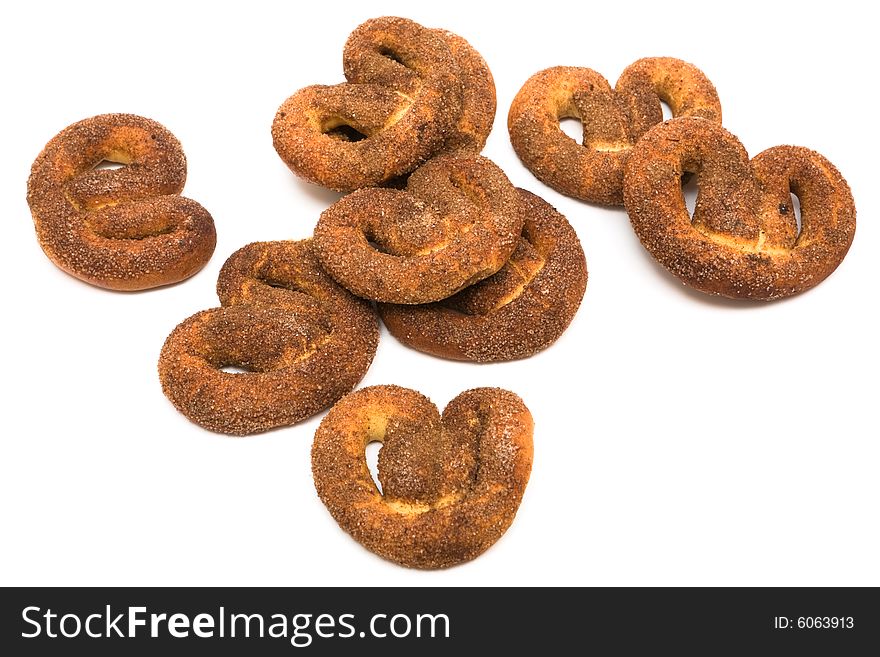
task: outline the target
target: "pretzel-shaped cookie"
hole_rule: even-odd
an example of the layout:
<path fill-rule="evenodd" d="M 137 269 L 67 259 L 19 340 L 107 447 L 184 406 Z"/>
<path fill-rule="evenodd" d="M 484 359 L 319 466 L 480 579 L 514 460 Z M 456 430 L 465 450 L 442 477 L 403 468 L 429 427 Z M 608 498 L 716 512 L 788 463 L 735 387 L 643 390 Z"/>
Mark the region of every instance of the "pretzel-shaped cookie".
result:
<path fill-rule="evenodd" d="M 576 234 L 564 216 L 539 197 L 525 190 L 520 190 L 525 219 L 521 238 L 511 258 L 496 274 L 440 302 L 421 305 L 378 304 L 379 314 L 393 336 L 408 346 L 439 357 L 480 362 L 502 361 L 528 357 L 554 343 L 568 326 L 576 313 L 586 288 L 587 272 L 585 257 Z"/>
<path fill-rule="evenodd" d="M 845 257 L 854 236 L 856 212 L 849 186 L 834 165 L 818 153 L 802 147 L 778 146 L 765 150 L 751 160 L 737 138 L 712 121 L 683 118 L 669 121 L 651 129 L 634 148 L 626 168 L 625 199 L 631 222 L 643 245 L 663 266 L 688 285 L 706 293 L 735 298 L 770 300 L 797 294 L 815 286 L 831 274 Z M 681 192 L 681 176 L 687 172 L 697 175 L 700 189 L 692 221 Z M 800 232 L 790 194 L 798 196 L 802 208 Z"/>
<path fill-rule="evenodd" d="M 382 184 L 411 171 L 441 150 L 481 149 L 490 130 L 495 110 L 494 82 L 483 59 L 464 39 L 446 31 L 429 29 L 407 19 L 386 17 L 369 20 L 352 32 L 344 48 L 343 64 L 347 83 L 331 86 L 314 85 L 301 90 L 286 100 L 278 110 L 272 128 L 274 146 L 283 160 L 296 174 L 312 182 L 343 192 Z"/>
<path fill-rule="evenodd" d="M 431 160 L 410 176 L 405 190 L 373 188 L 353 192 L 330 207 L 321 216 L 314 231 L 315 251 L 322 265 L 334 279 L 358 296 L 382 302 L 399 303 L 425 303 L 445 298 L 499 270 L 516 248 L 523 223 L 519 194 L 501 170 L 488 159 L 474 155 L 446 155 Z"/>
<path fill-rule="evenodd" d="M 216 242 L 214 223 L 209 213 L 195 201 L 180 196 L 186 177 L 186 162 L 180 143 L 167 129 L 152 120 L 130 114 L 106 114 L 80 121 L 64 129 L 49 142 L 34 162 L 28 182 L 27 200 L 32 213 L 39 242 L 46 255 L 62 270 L 93 285 L 118 290 L 140 290 L 178 282 L 198 272 L 212 255 Z M 104 161 L 120 162 L 124 167 L 114 170 L 94 168 Z"/>
<path fill-rule="evenodd" d="M 559 192 L 590 202 L 612 205 L 623 205 L 623 170 L 630 149 L 649 128 L 663 120 L 661 101 L 668 103 L 674 116 L 691 116 L 721 122 L 721 107 L 715 88 L 702 72 L 691 64 L 670 57 L 643 58 L 627 67 L 621 75 L 614 90 L 600 74 L 588 68 L 556 67 L 541 71 L 528 80 L 515 97 L 508 114 L 508 126 L 512 145 L 525 166 L 540 180 Z M 565 118 L 579 118 L 583 127 L 583 144 L 579 144 L 560 129 L 559 122 Z"/>
<path fill-rule="evenodd" d="M 449 403 L 441 416 L 432 402 L 414 390 L 388 385 L 360 389 L 340 400 L 320 423 L 312 449 L 312 469 L 318 495 L 341 527 L 368 549 L 398 564 L 418 568 L 443 568 L 474 559 L 497 541 L 512 523 L 528 481 L 533 457 L 533 420 L 527 408 L 516 394 L 497 388 L 480 388 L 464 392 Z M 378 469 L 381 493 L 373 481 L 365 460 L 365 446 L 371 442 L 382 441 Z"/>
<path fill-rule="evenodd" d="M 378 323 L 370 304 L 349 294 L 321 270 L 312 252 L 310 240 L 294 242 L 266 242 L 249 244 L 230 256 L 219 274 L 218 293 L 223 307 L 199 312 L 180 324 L 168 337 L 160 355 L 159 370 L 163 390 L 180 412 L 199 425 L 214 431 L 242 436 L 301 421 L 332 404 L 359 383 L 371 363 L 378 344 Z M 223 372 L 228 365 L 248 370 L 243 373 Z"/>

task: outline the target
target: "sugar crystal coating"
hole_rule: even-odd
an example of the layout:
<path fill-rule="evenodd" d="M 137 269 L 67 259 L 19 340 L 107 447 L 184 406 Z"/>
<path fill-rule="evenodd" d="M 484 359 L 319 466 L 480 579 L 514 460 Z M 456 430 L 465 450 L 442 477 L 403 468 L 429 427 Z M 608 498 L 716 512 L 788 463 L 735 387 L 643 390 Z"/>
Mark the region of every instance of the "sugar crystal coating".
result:
<path fill-rule="evenodd" d="M 524 190 L 519 190 L 525 219 L 522 235 L 516 250 L 502 269 L 492 276 L 440 302 L 420 305 L 378 304 L 379 313 L 391 333 L 407 346 L 441 357 L 480 362 L 490 362 L 528 357 L 554 343 L 568 326 L 576 313 L 586 288 L 587 272 L 585 257 L 576 234 L 566 219 L 542 199 Z"/>
<path fill-rule="evenodd" d="M 674 116 L 696 116 L 721 123 L 721 107 L 715 87 L 701 71 L 689 63 L 669 57 L 642 58 L 625 69 L 613 90 L 603 76 L 589 68 L 555 67 L 538 72 L 525 83 L 513 101 L 508 116 L 508 127 L 512 145 L 525 166 L 541 181 L 560 192 L 590 202 L 611 205 L 623 205 L 623 171 L 630 149 L 649 128 L 663 120 L 661 101 L 668 103 Z M 559 122 L 566 117 L 579 119 L 583 128 L 583 143 L 579 144 L 560 129 Z"/>
<path fill-rule="evenodd" d="M 391 385 L 368 387 L 347 395 L 332 408 L 317 430 L 312 450 L 312 470 L 318 495 L 341 527 L 366 548 L 401 565 L 417 568 L 443 568 L 474 559 L 496 542 L 512 523 L 529 479 L 533 455 L 533 419 L 519 396 L 499 388 L 480 388 L 464 392 L 449 403 L 441 416 L 434 404 L 416 391 Z M 378 440 L 384 444 L 379 456 L 380 493 L 372 479 L 363 453 L 367 444 Z"/>
<path fill-rule="evenodd" d="M 209 213 L 195 201 L 180 196 L 186 177 L 186 162 L 180 143 L 167 129 L 152 120 L 129 114 L 105 114 L 80 121 L 64 129 L 49 142 L 33 164 L 28 182 L 27 198 L 33 217 L 38 240 L 45 253 L 59 268 L 80 279 L 97 286 L 118 290 L 140 290 L 178 282 L 198 272 L 211 257 L 216 243 L 214 223 Z M 120 169 L 96 169 L 104 160 L 124 164 Z"/>
<path fill-rule="evenodd" d="M 159 373 L 164 393 L 185 416 L 209 430 L 236 435 L 246 435 L 298 422 L 333 404 L 360 381 L 372 361 L 378 342 L 378 324 L 371 305 L 347 292 L 322 271 L 313 255 L 310 239 L 296 242 L 264 242 L 247 245 L 228 258 L 218 278 L 218 293 L 223 307 L 203 311 L 182 322 L 167 338 L 159 359 Z M 246 371 L 237 373 L 222 370 L 230 365 Z"/>
<path fill-rule="evenodd" d="M 817 285 L 835 270 L 847 253 L 855 234 L 856 212 L 850 189 L 838 170 L 820 154 L 802 147 L 778 146 L 763 151 L 750 161 L 739 139 L 712 121 L 681 117 L 653 127 L 634 148 L 626 167 L 625 204 L 632 224 L 644 247 L 668 270 L 686 284 L 703 292 L 733 298 L 771 300 L 798 294 Z M 680 185 L 685 174 L 697 175 L 699 191 L 693 219 L 688 212 Z M 801 229 L 790 203 L 792 192 L 799 197 L 801 206 Z"/>

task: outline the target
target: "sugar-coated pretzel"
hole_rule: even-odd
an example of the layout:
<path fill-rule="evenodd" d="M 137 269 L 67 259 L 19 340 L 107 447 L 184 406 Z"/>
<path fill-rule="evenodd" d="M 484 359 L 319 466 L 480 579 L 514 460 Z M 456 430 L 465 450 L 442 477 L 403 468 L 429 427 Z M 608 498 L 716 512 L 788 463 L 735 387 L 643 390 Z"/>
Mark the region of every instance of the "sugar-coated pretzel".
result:
<path fill-rule="evenodd" d="M 475 48 L 463 38 L 451 32 L 439 28 L 432 31 L 442 36 L 451 51 L 457 66 L 462 93 L 462 109 L 456 125 L 452 128 L 443 145 L 442 152 L 454 152 L 460 150 L 479 153 L 484 147 L 493 124 L 496 111 L 496 95 L 494 81 L 487 63 Z"/>
<path fill-rule="evenodd" d="M 347 82 L 331 86 L 316 85 L 300 90 L 286 100 L 278 110 L 272 128 L 273 141 L 278 154 L 296 174 L 312 182 L 343 192 L 378 185 L 408 173 L 438 152 L 462 147 L 481 149 L 491 126 L 495 108 L 494 84 L 483 59 L 463 38 L 441 30 L 432 30 L 405 18 L 383 17 L 367 21 L 354 30 L 344 47 L 343 62 Z"/>
<path fill-rule="evenodd" d="M 521 238 L 511 258 L 496 274 L 442 301 L 420 305 L 378 304 L 379 314 L 393 336 L 408 346 L 440 357 L 481 362 L 502 361 L 528 357 L 554 343 L 568 326 L 576 313 L 585 291 L 587 280 L 586 260 L 577 235 L 565 218 L 541 198 L 524 190 L 520 190 L 525 220 Z"/>
<path fill-rule="evenodd" d="M 46 255 L 62 270 L 93 285 L 118 290 L 140 290 L 178 282 L 198 272 L 211 257 L 216 243 L 214 223 L 209 213 L 195 201 L 180 196 L 186 177 L 186 161 L 180 143 L 167 129 L 150 119 L 128 114 L 104 114 L 80 121 L 64 129 L 48 143 L 33 164 L 28 182 L 27 200 L 32 213 L 39 242 Z M 105 160 L 126 165 L 117 169 L 96 169 Z"/>
<path fill-rule="evenodd" d="M 589 68 L 555 67 L 541 71 L 530 78 L 515 97 L 508 114 L 508 127 L 513 147 L 526 167 L 541 181 L 560 192 L 590 202 L 612 205 L 623 205 L 623 170 L 631 147 L 652 126 L 663 121 L 661 101 L 668 103 L 674 117 L 691 116 L 721 122 L 721 106 L 714 86 L 699 69 L 684 61 L 667 57 L 639 59 L 625 69 L 613 90 L 603 76 Z M 579 144 L 560 129 L 559 122 L 566 117 L 579 119 L 583 127 L 583 143 Z"/>
<path fill-rule="evenodd" d="M 341 527 L 369 550 L 400 565 L 426 569 L 447 567 L 476 558 L 497 541 L 512 523 L 528 481 L 533 457 L 533 419 L 518 395 L 498 388 L 481 388 L 463 392 L 448 404 L 441 417 L 435 405 L 417 391 L 390 385 L 368 387 L 347 395 L 334 406 L 317 429 L 312 450 L 312 469 L 318 495 Z M 378 469 L 381 493 L 372 479 L 364 457 L 367 443 L 382 441 Z"/>
<path fill-rule="evenodd" d="M 427 303 L 445 298 L 499 270 L 516 248 L 523 223 L 519 192 L 495 164 L 482 156 L 457 154 L 434 158 L 409 176 L 406 190 L 374 188 L 353 192 L 328 208 L 320 217 L 314 232 L 315 251 L 322 265 L 334 279 L 358 296 L 388 303 Z"/>
<path fill-rule="evenodd" d="M 267 242 L 250 244 L 231 255 L 220 272 L 217 288 L 222 307 L 199 312 L 179 325 L 166 340 L 158 363 L 164 393 L 182 413 L 194 422 L 213 431 L 243 436 L 300 421 L 331 405 L 360 382 L 371 362 L 378 344 L 378 323 L 370 304 L 349 294 L 322 271 L 312 252 L 310 240 L 294 242 Z M 229 365 L 247 370 L 239 374 L 221 370 Z"/>
<path fill-rule="evenodd" d="M 716 123 L 699 119 L 680 118 L 653 127 L 634 148 L 626 168 L 625 205 L 634 228 L 646 249 L 665 267 L 686 284 L 704 292 L 734 298 L 769 300 L 797 294 L 818 284 L 834 271 L 846 255 L 854 236 L 857 215 L 850 189 L 838 170 L 824 156 L 803 147 L 775 146 L 755 156 L 751 161 L 738 139 Z M 686 172 L 698 176 L 699 190 L 693 220 L 689 215 L 681 190 L 681 178 Z M 798 196 L 801 213 L 800 230 L 790 194 Z"/>

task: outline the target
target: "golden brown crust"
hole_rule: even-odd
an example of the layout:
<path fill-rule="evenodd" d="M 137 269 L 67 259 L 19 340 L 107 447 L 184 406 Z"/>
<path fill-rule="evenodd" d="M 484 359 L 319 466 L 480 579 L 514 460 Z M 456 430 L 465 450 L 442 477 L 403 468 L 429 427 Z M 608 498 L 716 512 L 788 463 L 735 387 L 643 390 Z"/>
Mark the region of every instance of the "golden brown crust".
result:
<path fill-rule="evenodd" d="M 479 151 L 485 143 L 495 112 L 495 93 L 493 80 L 483 59 L 464 39 L 446 31 L 428 29 L 406 18 L 384 17 L 363 22 L 350 36 L 344 48 L 343 61 L 346 83 L 330 86 L 316 85 L 300 90 L 282 104 L 271 127 L 275 149 L 294 173 L 317 184 L 344 192 L 381 185 L 410 172 L 436 153 L 461 149 Z"/>
<path fill-rule="evenodd" d="M 408 19 L 385 17 L 366 21 L 351 34 L 345 46 L 343 60 L 347 84 L 309 87 L 291 96 L 279 109 L 272 127 L 273 141 L 280 156 L 296 174 L 312 182 L 341 191 L 349 191 L 379 184 L 413 170 L 439 148 L 461 111 L 461 86 L 454 58 L 443 37 Z"/>
<path fill-rule="evenodd" d="M 47 256 L 62 270 L 90 284 L 116 290 L 140 290 L 178 282 L 198 272 L 209 261 L 216 243 L 214 223 L 209 213 L 195 201 L 180 196 L 186 177 L 186 162 L 180 143 L 167 129 L 152 120 L 130 114 L 104 114 L 80 121 L 64 129 L 49 142 L 34 162 L 28 182 L 27 200 L 32 213 L 39 242 Z M 126 165 L 115 170 L 94 168 L 105 160 Z"/>
<path fill-rule="evenodd" d="M 497 273 L 443 301 L 421 305 L 378 304 L 379 314 L 392 335 L 408 346 L 439 357 L 480 362 L 506 361 L 531 356 L 556 341 L 573 319 L 585 292 L 587 277 L 585 257 L 576 234 L 565 218 L 541 198 L 524 190 L 520 190 L 525 220 L 519 244 L 508 262 Z"/>
<path fill-rule="evenodd" d="M 624 70 L 614 90 L 600 74 L 588 68 L 556 67 L 541 71 L 528 80 L 515 97 L 508 116 L 508 127 L 512 145 L 525 166 L 543 182 L 559 192 L 590 202 L 612 205 L 623 205 L 623 170 L 631 147 L 652 126 L 662 121 L 661 100 L 668 104 L 674 116 L 693 116 L 721 122 L 721 107 L 715 88 L 701 71 L 689 63 L 669 57 L 639 59 Z M 583 144 L 579 144 L 560 129 L 559 121 L 565 118 L 578 118 L 583 126 Z"/>
<path fill-rule="evenodd" d="M 476 154 L 482 151 L 493 125 L 497 104 L 494 80 L 488 65 L 481 55 L 463 38 L 447 30 L 435 29 L 435 33 L 443 37 L 455 60 L 462 91 L 462 108 L 458 121 L 448 135 L 442 148 L 442 152 L 453 152 L 462 150 Z"/>
<path fill-rule="evenodd" d="M 203 311 L 182 322 L 168 337 L 160 355 L 159 372 L 163 390 L 176 407 L 193 422 L 213 431 L 237 435 L 245 435 L 299 422 L 336 402 L 362 379 L 374 356 L 378 341 L 378 323 L 370 304 L 349 294 L 321 270 L 312 252 L 310 241 L 251 243 L 233 254 L 223 266 L 218 281 L 218 294 L 224 307 Z M 231 366 L 246 369 L 244 373 L 223 372 L 221 368 Z"/>
<path fill-rule="evenodd" d="M 485 157 L 459 154 L 434 158 L 409 177 L 406 191 L 376 188 L 360 190 L 341 199 L 322 214 L 314 231 L 315 251 L 322 265 L 334 279 L 358 296 L 378 301 L 396 303 L 425 303 L 442 299 L 498 271 L 508 259 L 517 245 L 523 221 L 519 194 L 499 168 Z"/>
<path fill-rule="evenodd" d="M 636 232 L 646 249 L 672 273 L 688 285 L 706 293 L 735 298 L 770 300 L 797 294 L 815 286 L 833 272 L 846 255 L 855 233 L 855 206 L 848 185 L 834 165 L 818 153 L 805 148 L 781 145 L 764 151 L 751 160 L 737 138 L 713 122 L 700 119 L 674 119 L 651 129 L 634 148 L 626 169 L 625 196 L 626 208 Z M 681 176 L 691 172 L 699 178 L 699 196 L 692 221 L 681 192 Z M 790 194 L 798 196 L 801 208 L 801 228 L 800 232 Z"/>
<path fill-rule="evenodd" d="M 413 568 L 443 568 L 474 559 L 496 542 L 512 523 L 528 481 L 533 457 L 533 419 L 521 399 L 511 392 L 496 388 L 483 388 L 465 391 L 449 403 L 441 417 L 435 405 L 416 391 L 388 385 L 364 388 L 345 397 L 334 406 L 318 428 L 312 450 L 312 469 L 318 495 L 341 527 L 366 548 L 391 561 Z M 374 441 L 382 442 L 378 470 L 382 493 L 377 489 L 365 461 L 365 446 Z"/>

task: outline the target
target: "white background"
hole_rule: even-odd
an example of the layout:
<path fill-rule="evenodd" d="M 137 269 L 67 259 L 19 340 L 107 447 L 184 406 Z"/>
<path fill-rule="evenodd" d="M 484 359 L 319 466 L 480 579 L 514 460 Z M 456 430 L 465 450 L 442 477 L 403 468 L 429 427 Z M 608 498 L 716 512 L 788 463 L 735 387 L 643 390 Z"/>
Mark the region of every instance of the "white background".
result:
<path fill-rule="evenodd" d="M 699 5 L 602 3 L 464 3 L 444 2 L 275 3 L 78 3 L 4 5 L 0 38 L 3 83 L 0 212 L 3 223 L 3 417 L 0 486 L 0 584 L 202 585 L 541 585 L 880 585 L 877 302 L 878 246 L 876 79 L 877 38 L 859 4 L 749 3 Z M 178 321 L 216 304 L 215 277 L 228 254 L 250 241 L 308 237 L 320 212 L 338 195 L 299 182 L 271 148 L 270 125 L 279 103 L 301 86 L 342 81 L 341 50 L 348 33 L 368 17 L 392 14 L 461 33 L 484 55 L 496 79 L 499 111 L 485 151 L 516 183 L 543 196 L 569 218 L 582 240 L 590 272 L 585 300 L 570 330 L 551 349 L 526 361 L 480 366 L 438 360 L 402 347 L 385 332 L 363 385 L 393 383 L 418 389 L 442 406 L 465 388 L 499 385 L 521 394 L 536 419 L 534 469 L 518 517 L 504 538 L 474 562 L 436 573 L 407 570 L 373 556 L 340 530 L 315 495 L 310 472 L 310 445 L 322 414 L 294 427 L 238 440 L 215 435 L 190 424 L 161 393 L 155 364 L 163 341 Z M 831 278 L 803 296 L 770 304 L 727 302 L 686 290 L 652 261 L 635 238 L 623 209 L 604 209 L 566 198 L 539 183 L 517 160 L 506 133 L 506 112 L 520 85 L 538 69 L 560 64 L 593 67 L 613 83 L 625 66 L 641 56 L 677 56 L 698 65 L 716 83 L 727 126 L 752 153 L 784 143 L 810 146 L 833 161 L 852 185 L 859 227 L 849 256 Z M 202 272 L 182 285 L 126 295 L 93 288 L 58 271 L 39 250 L 25 197 L 28 168 L 47 140 L 73 121 L 104 112 L 132 112 L 159 120 L 182 141 L 190 169 L 185 193 L 213 213 L 219 237 L 214 257 Z"/>

